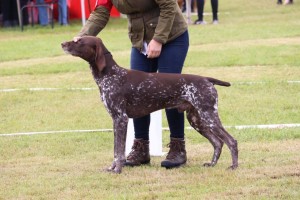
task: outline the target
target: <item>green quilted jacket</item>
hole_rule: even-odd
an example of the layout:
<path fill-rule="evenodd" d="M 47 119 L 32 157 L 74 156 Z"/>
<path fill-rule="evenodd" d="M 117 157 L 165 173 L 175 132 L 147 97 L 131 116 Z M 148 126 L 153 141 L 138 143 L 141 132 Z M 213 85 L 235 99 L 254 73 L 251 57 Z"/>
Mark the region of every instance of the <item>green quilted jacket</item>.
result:
<path fill-rule="evenodd" d="M 128 33 L 133 47 L 142 50 L 144 41 L 148 43 L 153 39 L 163 44 L 164 44 L 178 37 L 187 30 L 187 23 L 177 3 L 177 0 L 111 0 L 112 5 L 114 5 L 120 13 L 127 15 L 128 23 Z M 95 36 L 105 27 L 109 19 L 110 11 L 107 7 L 100 5 L 92 12 L 85 25 L 77 36 L 82 36 L 86 35 Z"/>

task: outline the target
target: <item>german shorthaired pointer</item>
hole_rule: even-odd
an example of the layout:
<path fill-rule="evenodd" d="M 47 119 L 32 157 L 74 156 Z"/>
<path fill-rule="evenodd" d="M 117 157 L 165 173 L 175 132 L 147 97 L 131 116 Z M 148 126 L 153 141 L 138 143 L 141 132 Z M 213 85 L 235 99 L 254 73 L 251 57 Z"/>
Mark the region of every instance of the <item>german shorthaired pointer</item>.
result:
<path fill-rule="evenodd" d="M 208 77 L 204 77 L 193 75 L 181 74 L 148 73 L 132 70 L 128 70 L 119 66 L 113 59 L 111 54 L 106 48 L 100 39 L 96 37 L 87 36 L 80 38 L 77 42 L 71 41 L 62 43 L 62 47 L 66 53 L 82 58 L 88 62 L 96 83 L 99 87 L 102 100 L 113 120 L 114 134 L 114 160 L 108 170 L 116 173 L 120 173 L 125 162 L 125 147 L 128 118 L 135 118 L 143 116 L 157 110 L 165 108 L 176 108 L 181 112 L 187 111 L 187 118 L 191 126 L 211 142 L 214 148 L 213 160 L 209 163 L 205 163 L 204 166 L 214 166 L 219 159 L 224 141 L 229 148 L 232 158 L 232 165 L 228 168 L 233 169 L 238 168 L 238 152 L 237 141 L 226 131 L 222 125 L 218 115 L 218 108 L 217 103 L 218 99 L 217 92 L 213 85 L 230 86 L 230 83 Z"/>

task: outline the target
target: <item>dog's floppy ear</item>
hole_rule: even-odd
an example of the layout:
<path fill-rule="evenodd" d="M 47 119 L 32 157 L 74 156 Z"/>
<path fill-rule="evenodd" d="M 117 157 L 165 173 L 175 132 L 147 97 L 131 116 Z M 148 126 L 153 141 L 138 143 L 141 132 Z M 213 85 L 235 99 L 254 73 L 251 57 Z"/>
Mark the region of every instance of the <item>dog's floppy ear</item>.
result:
<path fill-rule="evenodd" d="M 97 40 L 96 44 L 95 55 L 95 62 L 97 67 L 100 72 L 103 70 L 106 65 L 106 62 L 104 54 L 104 50 L 103 45 L 101 40 L 99 40 L 101 39 Z"/>

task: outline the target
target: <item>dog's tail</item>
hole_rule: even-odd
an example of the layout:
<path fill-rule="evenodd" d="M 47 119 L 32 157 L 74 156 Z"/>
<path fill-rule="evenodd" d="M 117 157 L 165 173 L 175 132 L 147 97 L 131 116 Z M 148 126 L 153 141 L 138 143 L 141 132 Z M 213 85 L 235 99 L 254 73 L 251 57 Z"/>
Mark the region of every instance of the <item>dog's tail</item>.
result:
<path fill-rule="evenodd" d="M 207 77 L 207 80 L 213 84 L 216 85 L 229 87 L 231 84 L 228 82 L 223 81 L 209 77 Z"/>

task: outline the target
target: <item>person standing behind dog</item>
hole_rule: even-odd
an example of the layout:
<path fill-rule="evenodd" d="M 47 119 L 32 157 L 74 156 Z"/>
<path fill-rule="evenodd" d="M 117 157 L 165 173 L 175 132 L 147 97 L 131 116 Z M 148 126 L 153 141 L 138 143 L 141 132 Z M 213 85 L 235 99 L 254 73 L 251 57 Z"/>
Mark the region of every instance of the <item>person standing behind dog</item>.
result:
<path fill-rule="evenodd" d="M 184 62 L 188 51 L 189 43 L 189 37 L 187 29 L 187 24 L 177 3 L 177 1 L 171 0 L 98 0 L 94 11 L 92 12 L 85 25 L 80 32 L 74 39 L 75 43 L 81 36 L 96 36 L 106 25 L 109 19 L 111 9 L 114 5 L 120 13 L 127 15 L 128 23 L 129 37 L 132 43 L 130 65 L 131 69 L 149 72 L 170 73 L 181 73 Z M 171 168 L 180 166 L 185 163 L 187 159 L 186 155 L 184 135 L 184 113 L 180 113 L 175 109 L 166 109 L 166 114 L 170 130 L 170 141 L 169 145 L 170 149 L 165 160 L 161 162 L 161 167 Z M 134 124 L 135 138 L 132 150 L 128 156 L 125 165 L 132 166 L 137 166 L 150 163 L 149 146 L 149 135 L 150 115 L 133 119 Z"/>
<path fill-rule="evenodd" d="M 205 25 L 206 23 L 203 18 L 203 14 L 205 2 L 205 0 L 197 0 L 197 10 L 198 18 L 194 23 L 194 24 L 199 25 Z M 213 22 L 211 23 L 215 24 L 218 24 L 218 0 L 211 0 L 211 4 L 213 17 Z"/>

